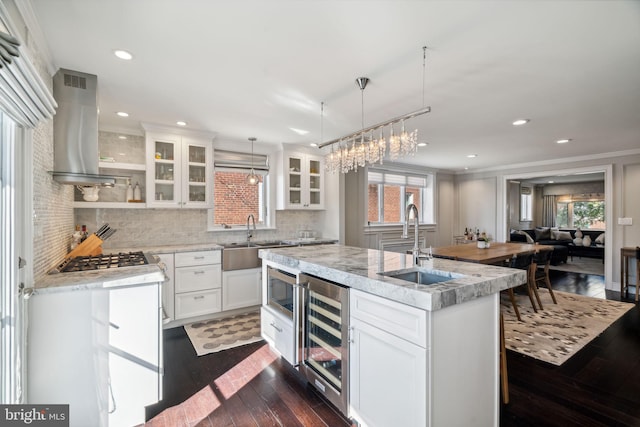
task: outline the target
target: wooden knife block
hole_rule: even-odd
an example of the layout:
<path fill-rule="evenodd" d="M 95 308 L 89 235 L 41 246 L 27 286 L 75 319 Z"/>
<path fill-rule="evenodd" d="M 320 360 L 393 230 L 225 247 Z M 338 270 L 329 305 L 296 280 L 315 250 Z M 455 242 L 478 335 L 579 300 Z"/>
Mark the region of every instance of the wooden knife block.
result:
<path fill-rule="evenodd" d="M 103 240 L 94 234 L 91 234 L 73 250 L 67 254 L 66 258 L 72 258 L 80 256 L 93 256 L 102 254 L 102 246 Z"/>

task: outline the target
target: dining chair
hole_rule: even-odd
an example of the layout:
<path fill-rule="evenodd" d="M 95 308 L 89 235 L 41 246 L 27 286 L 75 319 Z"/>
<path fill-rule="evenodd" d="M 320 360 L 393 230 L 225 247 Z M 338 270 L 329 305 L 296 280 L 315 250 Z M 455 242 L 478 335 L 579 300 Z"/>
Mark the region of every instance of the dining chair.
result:
<path fill-rule="evenodd" d="M 558 304 L 552 288 L 549 277 L 549 271 L 553 250 L 542 250 L 535 254 L 533 263 L 534 262 L 536 266 L 534 273 L 534 279 L 533 286 L 534 284 L 536 295 L 538 286 L 540 284 L 544 285 L 548 290 L 554 304 Z M 540 305 L 540 309 L 543 309 L 542 305 L 538 299 Z"/>
<path fill-rule="evenodd" d="M 537 288 L 533 285 L 534 281 L 534 272 L 535 264 L 533 263 L 534 253 L 530 253 L 528 254 L 523 254 L 515 256 L 511 259 L 510 267 L 525 270 L 527 271 L 527 281 L 521 285 L 526 285 L 528 297 L 529 297 L 533 310 L 537 313 L 537 308 L 533 297 L 534 293 L 539 303 L 541 302 L 537 293 Z M 515 302 L 515 298 L 511 299 L 515 311 L 517 311 L 517 307 Z M 521 320 L 518 314 L 518 320 Z M 514 291 L 510 289 L 511 293 Z"/>
<path fill-rule="evenodd" d="M 507 369 L 506 347 L 505 345 L 504 322 L 504 317 L 501 311 L 500 316 L 500 349 L 499 353 L 500 361 L 500 374 L 503 404 L 508 404 L 509 402 L 508 374 Z"/>

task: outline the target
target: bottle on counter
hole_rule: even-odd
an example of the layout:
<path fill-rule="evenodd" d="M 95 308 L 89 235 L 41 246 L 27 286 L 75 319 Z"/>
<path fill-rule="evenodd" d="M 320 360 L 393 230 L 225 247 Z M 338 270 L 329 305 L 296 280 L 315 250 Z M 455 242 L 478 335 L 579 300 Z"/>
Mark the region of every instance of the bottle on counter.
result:
<path fill-rule="evenodd" d="M 70 248 L 72 250 L 76 248 L 82 240 L 82 234 L 80 225 L 76 225 L 75 227 L 75 231 L 72 236 L 72 242 Z"/>
<path fill-rule="evenodd" d="M 81 242 L 85 240 L 88 236 L 87 226 L 86 225 L 82 225 L 81 234 Z"/>
<path fill-rule="evenodd" d="M 136 200 L 141 200 L 141 191 L 138 183 L 137 182 L 133 191 L 133 199 Z"/>
<path fill-rule="evenodd" d="M 126 200 L 124 201 L 128 202 L 132 200 L 133 200 L 134 196 L 133 189 L 131 185 L 131 183 L 129 183 L 126 192 Z"/>

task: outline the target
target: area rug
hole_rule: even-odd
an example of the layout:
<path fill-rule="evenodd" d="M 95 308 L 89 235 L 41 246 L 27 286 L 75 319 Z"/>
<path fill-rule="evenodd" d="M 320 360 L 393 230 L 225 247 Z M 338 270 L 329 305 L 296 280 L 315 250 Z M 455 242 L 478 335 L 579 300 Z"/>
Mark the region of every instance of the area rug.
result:
<path fill-rule="evenodd" d="M 233 316 L 219 319 L 193 323 L 183 326 L 198 356 L 204 355 L 255 342 L 261 340 L 260 327 L 260 315 L 258 311 Z"/>
<path fill-rule="evenodd" d="M 558 304 L 553 304 L 551 297 L 546 289 L 538 289 L 544 309 L 534 313 L 527 295 L 515 294 L 522 321 L 517 320 L 508 296 L 502 296 L 501 303 L 505 324 L 505 342 L 506 348 L 531 357 L 556 365 L 561 365 L 597 336 L 601 334 L 605 329 L 629 310 L 633 308 L 633 304 L 588 297 L 570 293 L 554 291 Z"/>
<path fill-rule="evenodd" d="M 550 269 L 553 270 L 598 275 L 604 275 L 604 265 L 600 259 L 592 258 L 580 258 L 575 255 L 572 261 L 570 256 L 566 263 L 562 263 L 558 265 L 550 265 Z"/>

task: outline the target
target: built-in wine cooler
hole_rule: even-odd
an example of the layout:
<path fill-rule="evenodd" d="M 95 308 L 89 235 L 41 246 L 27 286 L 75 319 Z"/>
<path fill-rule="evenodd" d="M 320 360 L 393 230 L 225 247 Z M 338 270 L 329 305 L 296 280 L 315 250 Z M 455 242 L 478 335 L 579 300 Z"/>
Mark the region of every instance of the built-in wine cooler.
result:
<path fill-rule="evenodd" d="M 348 326 L 349 316 L 348 289 L 337 284 L 306 275 L 301 275 L 300 280 L 303 291 L 301 308 L 302 332 L 301 349 L 302 361 L 300 365 L 300 370 L 312 385 L 325 395 L 327 399 L 346 414 L 348 403 L 348 372 L 349 330 Z"/>

